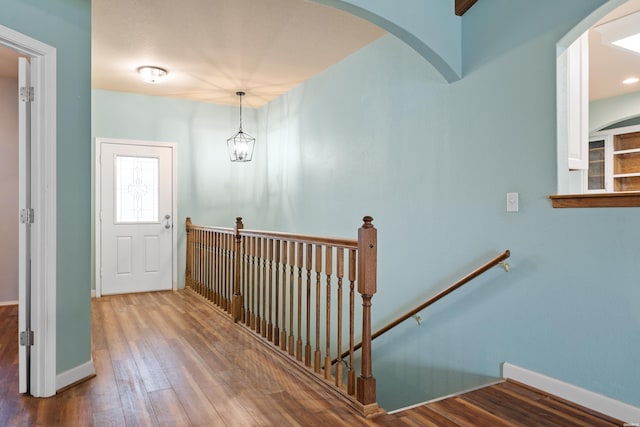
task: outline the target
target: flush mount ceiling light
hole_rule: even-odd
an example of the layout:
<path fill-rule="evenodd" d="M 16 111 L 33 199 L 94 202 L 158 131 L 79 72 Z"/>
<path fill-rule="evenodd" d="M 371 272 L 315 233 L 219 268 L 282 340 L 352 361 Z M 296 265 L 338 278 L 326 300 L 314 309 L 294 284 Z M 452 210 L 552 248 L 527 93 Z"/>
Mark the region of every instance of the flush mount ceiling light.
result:
<path fill-rule="evenodd" d="M 243 132 L 242 125 L 242 97 L 246 93 L 240 91 L 235 94 L 239 96 L 239 104 L 240 108 L 239 119 L 239 131 L 227 140 L 227 145 L 231 162 L 246 162 L 251 161 L 255 144 L 255 138 Z"/>
<path fill-rule="evenodd" d="M 593 28 L 601 34 L 603 44 L 607 44 L 634 52 L 640 55 L 640 33 L 638 30 L 640 27 L 640 12 L 636 12 L 605 23 Z"/>
<path fill-rule="evenodd" d="M 149 83 L 157 83 L 164 79 L 168 73 L 167 70 L 159 67 L 151 66 L 141 66 L 137 70 L 142 80 Z"/>
<path fill-rule="evenodd" d="M 629 85 L 634 84 L 639 82 L 640 80 L 638 77 L 629 77 L 622 81 L 623 84 Z"/>

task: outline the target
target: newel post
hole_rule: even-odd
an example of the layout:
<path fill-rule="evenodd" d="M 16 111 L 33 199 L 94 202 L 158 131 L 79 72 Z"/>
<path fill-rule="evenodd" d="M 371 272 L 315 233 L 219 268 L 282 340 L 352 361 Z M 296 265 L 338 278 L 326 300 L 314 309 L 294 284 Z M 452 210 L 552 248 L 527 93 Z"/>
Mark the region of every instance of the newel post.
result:
<path fill-rule="evenodd" d="M 367 405 L 376 403 L 376 381 L 372 373 L 371 330 L 371 300 L 377 289 L 377 229 L 372 225 L 373 218 L 366 215 L 363 219 L 364 223 L 358 231 L 358 291 L 361 295 L 363 300 L 362 325 L 362 353 L 361 376 L 357 379 L 356 400 L 362 404 Z"/>
<path fill-rule="evenodd" d="M 241 268 L 241 261 L 242 257 L 241 252 L 241 244 L 242 238 L 239 231 L 243 229 L 242 217 L 237 217 L 235 225 L 235 240 L 234 263 L 233 296 L 232 315 L 234 322 L 238 322 L 241 318 L 243 309 L 243 298 L 241 294 L 240 272 Z"/>
<path fill-rule="evenodd" d="M 185 281 L 185 286 L 192 288 L 192 274 L 191 270 L 192 256 L 192 236 L 191 232 L 192 222 L 190 217 L 187 217 L 185 222 L 186 236 L 186 244 L 187 248 L 186 253 L 186 258 Z"/>

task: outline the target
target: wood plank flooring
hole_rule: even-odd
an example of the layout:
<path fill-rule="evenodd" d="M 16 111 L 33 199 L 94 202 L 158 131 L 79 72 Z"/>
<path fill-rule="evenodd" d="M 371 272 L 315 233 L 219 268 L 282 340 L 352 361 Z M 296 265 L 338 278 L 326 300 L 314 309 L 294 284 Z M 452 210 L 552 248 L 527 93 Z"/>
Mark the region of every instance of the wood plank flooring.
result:
<path fill-rule="evenodd" d="M 18 394 L 17 358 L 17 307 L 0 307 L 0 426 L 366 426 L 609 426 L 621 424 L 578 409 L 537 392 L 511 383 L 501 384 L 392 415 L 385 414 L 370 420 L 363 419 L 347 405 L 335 399 L 334 395 L 303 375 L 196 295 L 188 291 L 178 291 L 103 297 L 92 301 L 93 358 L 97 373 L 96 377 L 47 399 L 36 399 Z"/>

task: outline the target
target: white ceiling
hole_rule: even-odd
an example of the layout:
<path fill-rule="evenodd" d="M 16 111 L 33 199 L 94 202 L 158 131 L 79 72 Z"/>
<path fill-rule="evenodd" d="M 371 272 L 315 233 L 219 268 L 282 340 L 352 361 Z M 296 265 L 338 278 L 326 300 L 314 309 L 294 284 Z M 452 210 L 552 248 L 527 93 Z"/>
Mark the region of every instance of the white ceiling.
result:
<path fill-rule="evenodd" d="M 242 103 L 248 106 L 260 106 L 349 55 L 384 34 L 383 30 L 342 11 L 303 0 L 172 0 L 92 0 L 92 86 L 96 88 L 235 105 L 237 101 L 236 90 L 248 92 Z M 623 85 L 621 80 L 634 75 L 640 77 L 640 56 L 602 44 L 598 31 L 590 31 L 590 99 L 599 99 L 640 90 L 640 85 Z M 143 65 L 155 65 L 169 69 L 168 79 L 159 85 L 140 82 L 135 69 Z M 17 53 L 0 47 L 0 77 L 17 77 Z M 598 22 L 599 25 L 640 10 L 640 0 L 630 0 Z"/>
<path fill-rule="evenodd" d="M 601 99 L 633 92 L 640 90 L 640 82 L 633 85 L 625 85 L 621 82 L 628 77 L 640 77 L 640 56 L 624 49 L 614 47 L 608 44 L 602 44 L 601 35 L 598 31 L 592 29 L 589 33 L 589 45 L 590 65 L 589 69 L 590 95 L 591 100 Z M 640 0 L 631 0 L 613 11 L 598 22 L 595 27 L 612 21 L 640 10 Z M 640 32 L 640 28 L 636 28 L 635 33 Z"/>
<path fill-rule="evenodd" d="M 246 91 L 243 104 L 250 106 L 259 106 L 273 99 L 382 36 L 385 32 L 371 23 L 334 8 L 300 0 L 92 0 L 92 86 L 96 88 L 172 97 L 224 104 L 238 104 L 237 90 Z M 169 73 L 165 81 L 155 84 L 141 82 L 135 70 L 142 65 L 153 65 L 167 69 Z"/>
<path fill-rule="evenodd" d="M 12 78 L 17 79 L 18 69 L 18 53 L 10 49 L 0 46 L 0 78 Z"/>

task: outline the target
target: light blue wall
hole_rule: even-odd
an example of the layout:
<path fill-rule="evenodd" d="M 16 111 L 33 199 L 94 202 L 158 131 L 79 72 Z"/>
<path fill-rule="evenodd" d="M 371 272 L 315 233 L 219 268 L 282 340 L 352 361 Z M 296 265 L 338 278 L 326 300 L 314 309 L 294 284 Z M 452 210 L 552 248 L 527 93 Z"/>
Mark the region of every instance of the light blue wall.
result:
<path fill-rule="evenodd" d="M 0 24 L 57 48 L 57 250 L 57 372 L 60 373 L 89 361 L 91 357 L 90 318 L 90 185 L 90 79 L 91 9 L 89 0 L 0 0 Z"/>
<path fill-rule="evenodd" d="M 379 291 L 374 300 L 374 324 L 377 328 L 507 248 L 512 249 L 511 272 L 494 269 L 454 295 L 421 314 L 425 322 L 419 327 L 411 320 L 374 344 L 374 369 L 382 406 L 391 409 L 483 383 L 500 376 L 500 364 L 506 361 L 638 406 L 640 352 L 636 338 L 640 332 L 638 269 L 640 229 L 637 225 L 638 209 L 552 209 L 548 196 L 556 191 L 555 55 L 557 41 L 604 0 L 540 0 L 536 2 L 488 0 L 477 3 L 463 18 L 462 43 L 464 78 L 452 85 L 411 48 L 388 35 L 257 111 L 258 151 L 251 165 L 230 165 L 223 150 L 206 145 L 213 139 L 220 145 L 232 130 L 235 117 L 229 110 L 201 104 L 94 91 L 94 135 L 178 141 L 180 164 L 180 186 L 180 216 L 188 214 L 203 222 L 230 225 L 227 217 L 244 216 L 246 227 L 353 237 L 363 215 L 372 215 L 379 230 Z M 513 190 L 520 193 L 520 213 L 505 213 L 505 194 Z M 147 110 L 120 112 L 121 107 L 134 102 Z"/>

